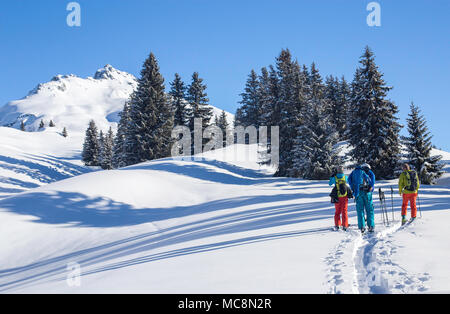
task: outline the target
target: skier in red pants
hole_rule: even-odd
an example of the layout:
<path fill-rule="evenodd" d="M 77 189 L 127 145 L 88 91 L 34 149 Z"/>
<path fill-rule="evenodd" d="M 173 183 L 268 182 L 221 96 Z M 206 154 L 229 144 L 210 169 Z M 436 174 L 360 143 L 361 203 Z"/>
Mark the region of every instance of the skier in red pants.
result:
<path fill-rule="evenodd" d="M 348 222 L 348 199 L 347 176 L 344 175 L 342 168 L 338 168 L 335 175 L 330 178 L 329 184 L 330 186 L 335 185 L 337 190 L 338 201 L 335 205 L 335 229 L 338 230 L 342 226 L 343 230 L 346 231 L 349 225 Z"/>
<path fill-rule="evenodd" d="M 416 200 L 418 195 L 418 191 L 420 187 L 420 184 L 417 172 L 411 170 L 410 166 L 407 164 L 403 164 L 403 172 L 400 176 L 399 181 L 399 192 L 402 197 L 403 195 L 402 212 L 402 223 L 403 225 L 407 223 L 407 219 L 406 219 L 408 203 L 410 203 L 411 209 L 411 221 L 415 220 L 417 216 L 417 211 Z"/>

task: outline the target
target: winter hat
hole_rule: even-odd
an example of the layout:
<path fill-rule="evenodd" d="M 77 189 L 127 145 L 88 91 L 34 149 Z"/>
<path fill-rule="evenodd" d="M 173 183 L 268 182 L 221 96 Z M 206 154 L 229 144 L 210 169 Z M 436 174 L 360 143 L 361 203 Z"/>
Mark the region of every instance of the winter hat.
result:
<path fill-rule="evenodd" d="M 361 168 L 364 169 L 369 169 L 370 171 L 371 168 L 369 164 L 365 163 L 361 165 Z"/>
<path fill-rule="evenodd" d="M 336 167 L 336 173 L 339 174 L 343 174 L 344 172 L 343 167 Z"/>

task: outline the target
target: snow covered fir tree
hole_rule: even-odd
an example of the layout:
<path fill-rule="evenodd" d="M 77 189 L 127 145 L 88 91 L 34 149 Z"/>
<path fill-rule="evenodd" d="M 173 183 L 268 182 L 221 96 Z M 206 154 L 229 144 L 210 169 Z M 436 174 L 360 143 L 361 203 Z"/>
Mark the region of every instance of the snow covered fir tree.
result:
<path fill-rule="evenodd" d="M 309 86 L 306 105 L 302 112 L 303 123 L 298 129 L 298 134 L 292 151 L 294 156 L 292 168 L 290 170 L 291 175 L 298 176 L 308 179 L 319 179 L 323 180 L 328 179 L 336 167 L 342 167 L 343 161 L 339 155 L 340 149 L 335 147 L 339 139 L 339 129 L 335 127 L 336 123 L 333 119 L 332 115 L 327 114 L 327 109 L 331 106 L 329 101 L 324 95 L 326 90 L 321 77 L 314 63 L 312 64 L 309 79 Z"/>
<path fill-rule="evenodd" d="M 391 101 L 386 98 L 387 94 L 392 88 L 387 86 L 375 62 L 374 54 L 367 46 L 360 62 L 361 66 L 356 71 L 352 85 L 352 92 L 349 110 L 349 120 L 347 132 L 347 136 L 352 148 L 350 155 L 357 164 L 368 163 L 372 168 L 377 178 L 390 179 L 394 178 L 399 167 L 399 162 L 401 157 L 399 132 L 401 128 L 397 118 L 398 110 L 397 106 Z"/>
<path fill-rule="evenodd" d="M 225 147 L 227 144 L 227 139 L 226 137 L 228 133 L 230 130 L 230 125 L 227 119 L 227 116 L 225 111 L 222 111 L 219 117 L 216 116 L 215 119 L 215 125 L 221 129 L 223 137 L 223 146 Z"/>
<path fill-rule="evenodd" d="M 201 119 L 201 130 L 202 134 L 209 125 L 213 116 L 212 110 L 209 105 L 209 101 L 208 96 L 206 91 L 207 87 L 204 83 L 202 78 L 200 78 L 198 72 L 194 72 L 192 76 L 192 80 L 187 90 L 186 99 L 190 106 L 189 115 L 189 127 L 191 131 L 191 137 L 193 146 L 194 145 L 194 139 L 196 135 L 194 132 L 196 119 Z M 207 139 L 203 139 L 201 148 L 202 150 L 205 143 L 206 145 Z M 194 151 L 194 146 L 191 150 L 193 154 L 200 153 Z"/>
<path fill-rule="evenodd" d="M 187 88 L 178 73 L 176 73 L 173 82 L 170 83 L 171 87 L 169 94 L 171 97 L 171 101 L 174 113 L 174 126 L 185 126 L 189 125 L 190 117 L 190 109 L 188 106 L 186 99 L 186 92 Z"/>
<path fill-rule="evenodd" d="M 100 144 L 98 130 L 95 121 L 91 120 L 88 129 L 86 130 L 86 134 L 82 154 L 82 160 L 86 166 L 99 166 Z"/>
<path fill-rule="evenodd" d="M 110 170 L 113 169 L 113 163 L 114 141 L 114 134 L 112 129 L 111 126 L 107 133 L 103 138 L 100 143 L 101 147 L 100 148 L 99 162 L 102 169 L 106 170 Z"/>
<path fill-rule="evenodd" d="M 119 126 L 119 129 L 124 129 L 123 142 L 124 149 L 122 151 L 123 155 L 116 158 L 116 162 L 126 165 L 131 165 L 146 161 L 170 156 L 171 144 L 172 143 L 171 134 L 173 127 L 173 111 L 169 100 L 165 92 L 164 79 L 161 75 L 157 61 L 152 52 L 144 63 L 137 89 L 132 95 L 127 105 L 129 108 L 129 118 L 123 121 L 126 125 Z"/>
<path fill-rule="evenodd" d="M 123 111 L 119 114 L 120 118 L 117 133 L 114 140 L 113 153 L 113 161 L 112 163 L 114 168 L 121 168 L 127 165 L 126 160 L 127 153 L 125 144 L 128 125 L 131 123 L 130 116 L 130 106 L 128 100 L 124 106 Z"/>
<path fill-rule="evenodd" d="M 421 113 L 419 107 L 412 103 L 410 106 L 410 112 L 407 121 L 407 128 L 409 136 L 401 137 L 407 152 L 406 157 L 409 163 L 418 172 L 419 179 L 422 184 L 433 184 L 442 176 L 443 172 L 442 170 L 444 165 L 441 161 L 442 157 L 443 156 L 437 155 L 432 156 L 431 154 L 433 147 L 431 141 L 432 137 L 427 127 L 426 119 Z"/>

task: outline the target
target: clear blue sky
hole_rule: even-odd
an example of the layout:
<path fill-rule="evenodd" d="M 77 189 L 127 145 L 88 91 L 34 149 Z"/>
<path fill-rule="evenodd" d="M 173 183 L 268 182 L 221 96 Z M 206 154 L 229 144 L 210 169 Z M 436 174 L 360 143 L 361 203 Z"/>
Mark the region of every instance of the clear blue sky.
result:
<path fill-rule="evenodd" d="M 364 0 L 178 0 L 78 0 L 81 6 L 82 24 L 81 28 L 69 28 L 66 23 L 68 0 L 21 1 L 5 0 L 0 4 L 0 104 L 22 97 L 39 83 L 47 81 L 55 75 L 72 73 L 81 76 L 92 76 L 97 69 L 108 63 L 119 69 L 138 75 L 143 61 L 151 50 L 156 54 L 167 85 L 177 71 L 188 82 L 193 71 L 198 71 L 208 85 L 208 92 L 213 105 L 234 112 L 248 74 L 252 68 L 259 69 L 272 63 L 282 48 L 289 48 L 300 63 L 310 64 L 315 61 L 324 77 L 329 74 L 345 75 L 350 81 L 365 46 L 369 45 L 374 51 L 387 83 L 395 87 L 389 96 L 400 108 L 400 116 L 403 123 L 412 100 L 419 105 L 427 118 L 437 146 L 450 151 L 449 130 L 450 103 L 448 95 L 449 84 L 450 30 L 448 19 L 450 4 L 448 0 L 381 1 L 382 25 L 378 28 L 369 28 L 366 23 L 368 1 Z"/>

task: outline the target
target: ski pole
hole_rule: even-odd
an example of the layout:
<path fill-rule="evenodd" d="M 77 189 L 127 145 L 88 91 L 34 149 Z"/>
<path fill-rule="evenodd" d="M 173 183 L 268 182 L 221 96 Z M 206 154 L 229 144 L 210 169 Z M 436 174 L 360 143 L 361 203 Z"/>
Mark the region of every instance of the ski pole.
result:
<path fill-rule="evenodd" d="M 385 225 L 385 221 L 383 211 L 382 196 L 382 192 L 380 187 L 379 190 L 379 195 L 380 207 L 382 218 L 383 225 Z"/>
<path fill-rule="evenodd" d="M 391 185 L 391 203 L 392 213 L 393 221 L 395 221 L 394 209 L 393 198 L 393 188 Z"/>
<path fill-rule="evenodd" d="M 383 193 L 383 199 L 384 209 L 386 217 L 387 224 L 389 227 L 390 223 L 389 220 L 387 207 L 386 202 L 386 200 L 384 192 Z"/>

